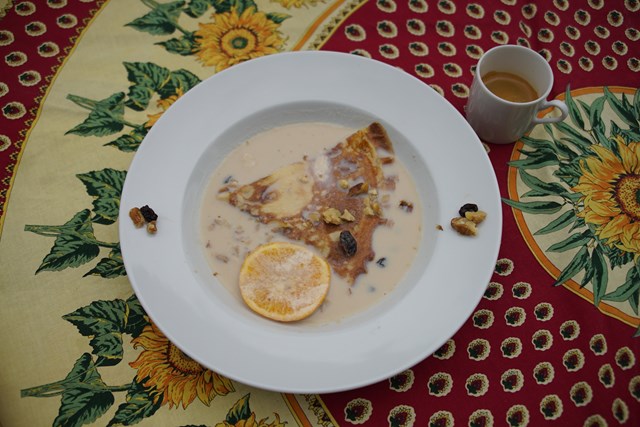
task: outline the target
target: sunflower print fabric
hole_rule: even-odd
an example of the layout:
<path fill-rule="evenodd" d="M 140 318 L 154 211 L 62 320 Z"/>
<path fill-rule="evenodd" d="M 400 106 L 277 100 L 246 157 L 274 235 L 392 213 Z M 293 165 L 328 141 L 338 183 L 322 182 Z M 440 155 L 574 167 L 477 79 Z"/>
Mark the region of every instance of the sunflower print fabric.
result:
<path fill-rule="evenodd" d="M 555 421 L 571 425 L 638 425 L 640 421 L 640 332 L 640 126 L 638 1 L 571 0 L 459 2 L 447 0 L 0 0 L 0 250 L 0 283 L 3 323 L 0 351 L 0 423 L 3 427 L 109 425 L 228 427 L 482 425 L 538 426 Z M 533 48 L 551 64 L 556 82 L 550 96 L 565 100 L 571 113 L 565 122 L 538 127 L 516 144 L 505 146 L 484 145 L 501 187 L 504 226 L 501 253 L 480 303 L 457 333 L 425 360 L 371 386 L 322 395 L 278 393 L 247 386 L 203 366 L 173 344 L 147 314 L 129 284 L 120 248 L 118 233 L 120 198 L 129 166 L 147 134 L 170 107 L 208 78 L 255 58 L 297 50 L 330 50 L 371 58 L 404 70 L 447 99 L 462 115 L 478 58 L 492 46 L 509 43 Z M 413 325 L 402 333 L 408 340 L 421 339 L 420 329 Z M 238 96 L 251 99 L 238 81 Z M 187 134 L 176 146 L 190 144 Z"/>

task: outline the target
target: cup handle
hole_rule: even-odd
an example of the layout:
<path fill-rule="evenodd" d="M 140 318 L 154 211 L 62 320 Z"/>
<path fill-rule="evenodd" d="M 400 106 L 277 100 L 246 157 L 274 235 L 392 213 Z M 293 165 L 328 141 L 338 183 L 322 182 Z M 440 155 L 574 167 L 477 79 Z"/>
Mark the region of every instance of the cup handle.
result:
<path fill-rule="evenodd" d="M 557 100 L 543 102 L 539 107 L 538 111 L 544 110 L 551 107 L 559 109 L 562 114 L 558 117 L 548 117 L 542 118 L 534 117 L 531 123 L 532 126 L 539 124 L 548 123 L 553 123 L 563 121 L 568 115 L 568 108 L 564 102 Z"/>

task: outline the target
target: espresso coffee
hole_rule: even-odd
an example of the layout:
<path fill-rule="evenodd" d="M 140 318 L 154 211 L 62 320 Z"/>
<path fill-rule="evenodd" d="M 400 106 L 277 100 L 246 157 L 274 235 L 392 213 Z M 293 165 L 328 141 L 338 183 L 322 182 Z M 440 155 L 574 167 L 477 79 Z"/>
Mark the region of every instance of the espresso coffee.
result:
<path fill-rule="evenodd" d="M 536 100 L 539 96 L 535 89 L 531 85 L 530 83 L 523 78 L 515 74 L 499 71 L 490 71 L 482 76 L 482 80 L 487 88 L 495 95 L 505 100 L 520 103 L 524 103 Z"/>

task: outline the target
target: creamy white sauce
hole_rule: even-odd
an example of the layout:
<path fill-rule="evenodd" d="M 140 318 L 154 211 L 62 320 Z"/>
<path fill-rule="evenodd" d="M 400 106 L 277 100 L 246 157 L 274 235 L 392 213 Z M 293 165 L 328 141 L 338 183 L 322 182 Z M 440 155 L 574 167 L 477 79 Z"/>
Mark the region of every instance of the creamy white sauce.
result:
<path fill-rule="evenodd" d="M 258 134 L 243 143 L 229 154 L 212 174 L 205 193 L 201 209 L 200 222 L 202 245 L 212 273 L 238 300 L 242 301 L 238 285 L 239 272 L 245 256 L 258 245 L 271 241 L 288 241 L 283 235 L 272 232 L 273 225 L 259 223 L 249 214 L 241 211 L 218 197 L 219 191 L 231 177 L 242 185 L 250 183 L 272 173 L 280 167 L 302 160 L 304 156 L 315 157 L 341 142 L 356 130 L 327 123 L 299 123 L 275 128 Z M 322 324 L 339 321 L 374 305 L 391 292 L 407 271 L 414 260 L 422 234 L 422 208 L 414 182 L 407 170 L 396 157 L 395 162 L 383 166 L 385 177 L 397 177 L 395 189 L 391 191 L 380 190 L 380 199 L 387 200 L 383 205 L 383 216 L 389 220 L 389 224 L 378 226 L 373 235 L 374 260 L 367 265 L 368 272 L 359 276 L 354 284 L 350 285 L 337 274 L 332 273 L 330 290 L 322 306 L 310 317 L 301 321 L 307 324 Z M 329 176 L 328 165 L 314 164 L 315 171 Z M 413 203 L 413 212 L 408 212 L 398 206 L 402 200 Z"/>

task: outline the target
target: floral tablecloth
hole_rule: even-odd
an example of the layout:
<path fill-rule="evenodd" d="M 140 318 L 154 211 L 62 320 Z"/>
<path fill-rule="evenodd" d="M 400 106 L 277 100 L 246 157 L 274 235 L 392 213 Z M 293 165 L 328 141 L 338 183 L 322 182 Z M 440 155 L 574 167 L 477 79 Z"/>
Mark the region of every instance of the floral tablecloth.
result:
<path fill-rule="evenodd" d="M 578 426 L 640 425 L 640 317 L 640 2 L 633 0 L 473 1 L 427 0 L 0 0 L 0 321 L 0 423 L 2 427 L 55 425 L 244 426 L 534 426 L 552 424 Z M 365 56 L 402 68 L 436 90 L 462 112 L 478 57 L 492 46 L 509 43 L 531 47 L 547 59 L 556 74 L 551 96 L 566 100 L 571 116 L 560 124 L 540 126 L 514 145 L 485 145 L 497 175 L 503 199 L 504 231 L 494 276 L 474 314 L 456 334 L 430 358 L 388 380 L 351 391 L 319 395 L 280 394 L 251 388 L 203 368 L 171 344 L 144 312 L 130 286 L 123 265 L 117 229 L 119 198 L 128 167 L 146 133 L 177 98 L 211 75 L 246 60 L 283 51 L 330 50 Z"/>

